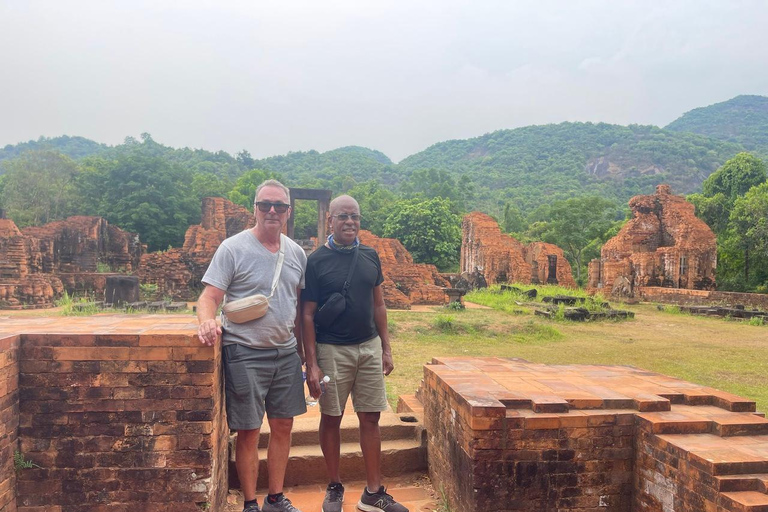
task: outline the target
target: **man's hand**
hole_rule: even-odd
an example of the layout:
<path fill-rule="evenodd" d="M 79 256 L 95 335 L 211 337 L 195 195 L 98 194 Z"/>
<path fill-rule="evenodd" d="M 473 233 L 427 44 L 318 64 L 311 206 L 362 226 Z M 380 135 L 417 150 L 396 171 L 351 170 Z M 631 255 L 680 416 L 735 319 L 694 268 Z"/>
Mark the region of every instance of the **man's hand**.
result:
<path fill-rule="evenodd" d="M 306 370 L 307 379 L 307 383 L 311 396 L 316 399 L 319 398 L 322 393 L 320 385 L 320 381 L 322 377 L 322 373 L 318 365 L 307 365 Z"/>
<path fill-rule="evenodd" d="M 382 351 L 382 365 L 383 375 L 388 376 L 394 369 L 393 359 L 391 352 L 387 351 Z"/>
<path fill-rule="evenodd" d="M 221 329 L 214 318 L 201 323 L 198 328 L 198 336 L 202 344 L 208 346 L 213 346 L 217 339 L 222 333 Z"/>

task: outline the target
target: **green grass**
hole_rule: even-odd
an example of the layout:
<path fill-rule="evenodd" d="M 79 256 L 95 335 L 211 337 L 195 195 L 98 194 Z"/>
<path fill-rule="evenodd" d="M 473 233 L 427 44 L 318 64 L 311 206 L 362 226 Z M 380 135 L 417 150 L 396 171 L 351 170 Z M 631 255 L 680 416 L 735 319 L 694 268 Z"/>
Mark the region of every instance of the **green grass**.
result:
<path fill-rule="evenodd" d="M 485 289 L 473 291 L 466 295 L 465 300 L 490 307 L 505 312 L 516 314 L 526 314 L 533 311 L 532 303 L 538 303 L 544 306 L 543 297 L 561 295 L 580 297 L 585 300 L 576 306 L 585 308 L 592 313 L 606 312 L 607 308 L 603 305 L 608 301 L 600 294 L 590 295 L 582 289 L 572 289 L 551 285 L 518 285 L 514 286 L 522 291 L 501 290 L 500 286 L 494 286 Z M 565 317 L 565 305 L 559 304 L 554 319 L 558 321 L 568 321 Z M 534 300 L 526 296 L 524 292 L 532 289 L 537 289 L 537 296 Z M 624 305 L 620 303 L 612 306 L 617 308 L 624 309 Z"/>
<path fill-rule="evenodd" d="M 630 365 L 734 393 L 756 401 L 759 410 L 768 411 L 768 339 L 764 329 L 755 327 L 746 322 L 728 322 L 723 319 L 682 314 L 670 314 L 656 309 L 654 304 L 623 306 L 635 313 L 636 319 L 620 322 L 557 322 L 528 314 L 518 314 L 500 309 L 472 309 L 447 315 L 441 307 L 428 312 L 410 311 L 391 311 L 389 320 L 397 324 L 397 331 L 390 336 L 396 369 L 387 379 L 389 401 L 395 406 L 398 395 L 415 393 L 423 376 L 423 365 L 434 357 L 471 356 L 517 357 L 534 362 L 553 364 L 591 364 Z"/>

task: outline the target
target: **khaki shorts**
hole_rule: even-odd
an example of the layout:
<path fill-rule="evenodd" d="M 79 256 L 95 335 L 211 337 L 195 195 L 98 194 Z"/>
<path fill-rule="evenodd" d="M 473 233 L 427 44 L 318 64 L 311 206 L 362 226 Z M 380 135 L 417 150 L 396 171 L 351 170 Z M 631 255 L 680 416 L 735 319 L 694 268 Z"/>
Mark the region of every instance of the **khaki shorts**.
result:
<path fill-rule="evenodd" d="M 319 398 L 320 412 L 332 416 L 341 416 L 351 391 L 354 412 L 380 412 L 388 409 L 386 390 L 382 368 L 382 352 L 380 336 L 377 336 L 370 340 L 356 345 L 339 345 L 320 343 L 316 345 L 318 365 L 324 375 L 330 376 L 331 380 L 326 386 L 325 392 Z"/>

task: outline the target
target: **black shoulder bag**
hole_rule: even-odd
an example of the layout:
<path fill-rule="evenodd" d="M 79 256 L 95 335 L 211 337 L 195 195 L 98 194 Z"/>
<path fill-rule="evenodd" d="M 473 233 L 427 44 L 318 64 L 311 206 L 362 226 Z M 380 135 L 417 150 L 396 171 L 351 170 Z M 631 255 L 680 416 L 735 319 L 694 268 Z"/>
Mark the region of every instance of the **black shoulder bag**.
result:
<path fill-rule="evenodd" d="M 341 313 L 345 312 L 346 306 L 346 296 L 358 257 L 359 249 L 355 247 L 353 257 L 349 272 L 342 289 L 341 293 L 337 292 L 332 293 L 322 306 L 315 312 L 314 319 L 316 325 L 322 329 L 326 330 L 331 326 Z"/>

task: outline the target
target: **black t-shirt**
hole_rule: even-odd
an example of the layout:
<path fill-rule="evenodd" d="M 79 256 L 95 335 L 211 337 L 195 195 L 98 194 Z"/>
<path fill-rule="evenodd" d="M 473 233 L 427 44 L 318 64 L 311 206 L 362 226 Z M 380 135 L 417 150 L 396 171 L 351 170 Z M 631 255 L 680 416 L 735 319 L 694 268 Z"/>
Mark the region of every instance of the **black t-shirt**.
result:
<path fill-rule="evenodd" d="M 374 320 L 373 288 L 383 282 L 380 259 L 373 248 L 361 244 L 358 248 L 359 255 L 346 297 L 346 309 L 339 316 L 331 327 L 325 331 L 316 326 L 316 342 L 323 343 L 345 345 L 360 344 L 373 338 L 378 334 Z M 341 292 L 349 271 L 353 256 L 353 251 L 335 251 L 323 245 L 307 257 L 306 286 L 301 295 L 303 301 L 317 302 L 318 310 L 333 292 Z"/>

